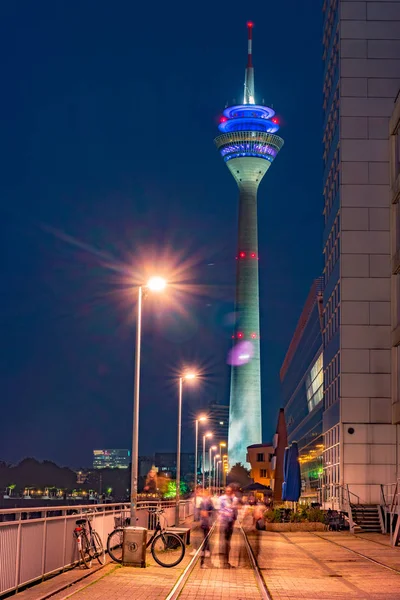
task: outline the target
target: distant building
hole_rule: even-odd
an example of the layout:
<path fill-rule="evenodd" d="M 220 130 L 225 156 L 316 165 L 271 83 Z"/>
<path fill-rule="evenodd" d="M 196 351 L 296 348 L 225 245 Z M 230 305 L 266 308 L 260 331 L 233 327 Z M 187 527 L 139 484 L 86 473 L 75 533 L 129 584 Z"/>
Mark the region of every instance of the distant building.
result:
<path fill-rule="evenodd" d="M 103 449 L 99 450 L 93 450 L 93 469 L 115 468 L 126 469 L 129 467 L 131 460 L 131 454 L 129 450 L 123 449 Z"/>
<path fill-rule="evenodd" d="M 176 479 L 176 459 L 177 457 L 176 452 L 170 453 L 155 453 L 154 458 L 154 464 L 160 474 L 164 474 L 172 479 Z M 187 479 L 194 478 L 195 458 L 194 453 L 187 453 L 183 452 L 181 455 L 181 471 L 180 475 L 182 480 Z"/>
<path fill-rule="evenodd" d="M 217 445 L 221 442 L 228 443 L 229 419 L 229 406 L 212 402 L 208 405 L 207 418 L 208 416 L 207 425 L 207 429 L 213 432 L 213 436 L 212 440 L 213 444 Z"/>
<path fill-rule="evenodd" d="M 151 469 L 154 463 L 154 460 L 153 456 L 139 456 L 139 476 L 146 477 Z"/>
<path fill-rule="evenodd" d="M 302 488 L 301 497 L 304 501 L 315 502 L 321 499 L 320 494 L 322 489 L 324 469 L 323 456 L 324 447 L 323 438 L 323 399 L 324 395 L 323 380 L 323 341 L 322 332 L 323 286 L 321 277 L 314 282 L 307 299 L 282 366 L 280 373 L 285 416 L 289 444 L 294 441 L 298 443 L 302 482 Z"/>
<path fill-rule="evenodd" d="M 272 470 L 272 461 L 274 453 L 273 443 L 262 443 L 260 444 L 254 444 L 247 447 L 247 452 L 246 461 L 250 464 L 251 468 L 250 476 L 253 478 L 254 482 L 267 486 L 271 486 Z"/>

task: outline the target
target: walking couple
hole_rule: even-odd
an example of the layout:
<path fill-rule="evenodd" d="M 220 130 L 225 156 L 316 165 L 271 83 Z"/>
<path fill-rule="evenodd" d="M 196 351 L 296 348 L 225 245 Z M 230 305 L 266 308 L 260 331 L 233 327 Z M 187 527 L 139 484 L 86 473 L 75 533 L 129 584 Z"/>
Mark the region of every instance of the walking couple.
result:
<path fill-rule="evenodd" d="M 223 547 L 222 551 L 224 568 L 233 568 L 229 561 L 231 546 L 231 540 L 233 533 L 234 525 L 237 518 L 238 510 L 238 503 L 232 487 L 228 486 L 224 495 L 220 497 L 219 508 L 219 514 L 220 534 L 223 541 Z M 201 558 L 201 566 L 204 566 L 204 557 L 210 557 L 209 534 L 212 523 L 212 515 L 214 510 L 214 506 L 210 496 L 204 491 L 199 505 L 200 521 L 200 526 L 203 532 L 205 542 Z"/>

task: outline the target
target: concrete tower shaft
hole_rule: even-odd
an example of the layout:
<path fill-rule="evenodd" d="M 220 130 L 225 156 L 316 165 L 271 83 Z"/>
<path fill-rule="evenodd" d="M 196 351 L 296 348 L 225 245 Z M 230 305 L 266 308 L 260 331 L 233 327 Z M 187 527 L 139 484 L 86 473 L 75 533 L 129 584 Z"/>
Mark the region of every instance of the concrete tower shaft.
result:
<path fill-rule="evenodd" d="M 252 61 L 252 33 L 253 23 L 248 23 L 248 58 L 246 70 L 244 104 L 226 107 L 220 120 L 219 129 L 222 133 L 215 140 L 216 146 L 236 181 L 239 189 L 239 206 L 236 291 L 236 320 L 232 353 L 236 358 L 232 363 L 231 374 L 230 407 L 228 450 L 229 462 L 231 466 L 238 462 L 246 464 L 247 446 L 262 442 L 261 419 L 260 330 L 259 317 L 258 233 L 257 212 L 257 194 L 259 184 L 283 145 L 283 140 L 274 133 L 280 129 L 274 111 L 269 107 L 255 104 L 254 93 L 254 71 Z"/>

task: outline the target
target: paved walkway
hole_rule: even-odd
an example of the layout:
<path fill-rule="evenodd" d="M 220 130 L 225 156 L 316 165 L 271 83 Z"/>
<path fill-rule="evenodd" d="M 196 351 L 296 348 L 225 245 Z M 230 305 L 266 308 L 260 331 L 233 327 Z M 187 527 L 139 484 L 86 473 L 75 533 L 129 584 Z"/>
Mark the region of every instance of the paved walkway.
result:
<path fill-rule="evenodd" d="M 242 535 L 239 530 L 235 529 L 232 539 L 230 556 L 229 560 L 232 568 L 223 568 L 223 555 L 219 553 L 223 548 L 218 529 L 210 540 L 211 554 L 210 558 L 205 558 L 203 568 L 198 561 L 178 600 L 261 600 L 259 589 L 243 541 Z"/>
<path fill-rule="evenodd" d="M 348 533 L 325 532 L 316 534 L 301 532 L 291 533 L 251 532 L 249 539 L 257 557 L 264 578 L 273 600 L 346 600 L 350 599 L 365 600 L 400 600 L 400 549 L 392 548 L 369 536 L 363 539 Z M 375 560 L 399 570 L 398 574 L 349 551 L 353 549 Z"/>
<path fill-rule="evenodd" d="M 400 600 L 400 548 L 389 547 L 386 537 L 374 534 L 356 536 L 343 532 L 289 533 L 254 532 L 248 519 L 243 525 L 248 529 L 249 540 L 257 557 L 264 578 L 273 600 Z M 165 600 L 191 559 L 190 548 L 181 564 L 171 569 L 162 568 L 155 563 L 148 552 L 147 557 L 148 567 L 144 569 L 126 568 L 110 564 L 76 584 L 52 596 L 53 600 Z M 180 595 L 179 600 L 260 600 L 260 593 L 240 532 L 236 529 L 233 536 L 230 562 L 234 568 L 223 568 L 218 529 L 211 539 L 211 556 L 204 559 L 204 568 L 198 563 L 193 570 Z M 46 597 L 45 588 L 51 582 L 46 582 L 21 593 L 21 600 L 39 600 Z M 195 531 L 192 537 L 194 544 L 198 548 L 202 532 Z M 399 571 L 395 572 L 372 561 L 377 561 Z M 55 583 L 64 576 L 62 575 L 51 580 Z M 364 557 L 352 551 L 360 552 Z"/>

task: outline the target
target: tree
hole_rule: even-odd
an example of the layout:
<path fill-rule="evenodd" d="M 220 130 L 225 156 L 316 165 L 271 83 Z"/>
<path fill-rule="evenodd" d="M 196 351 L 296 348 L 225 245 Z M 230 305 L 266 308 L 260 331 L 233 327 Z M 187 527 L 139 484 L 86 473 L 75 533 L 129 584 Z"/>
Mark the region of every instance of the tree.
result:
<path fill-rule="evenodd" d="M 254 481 L 250 478 L 250 474 L 249 470 L 244 467 L 242 463 L 238 462 L 232 467 L 227 476 L 227 483 L 236 483 L 240 485 L 240 487 L 245 487 Z"/>

